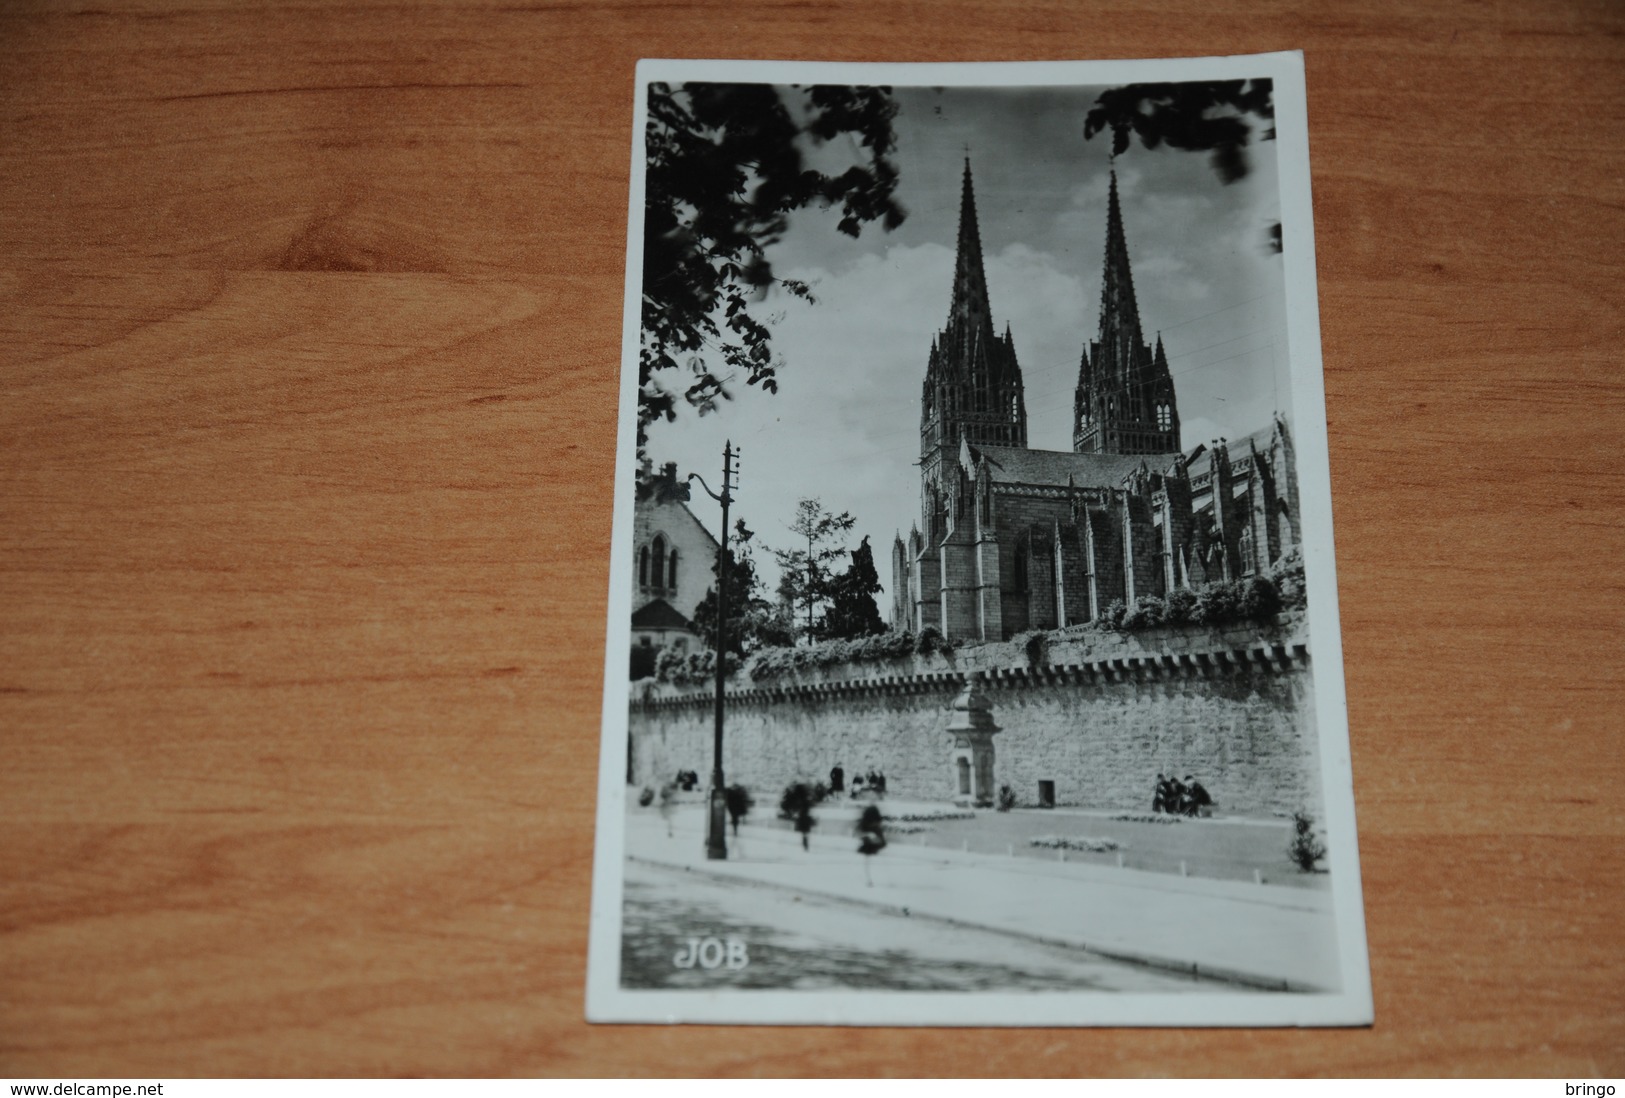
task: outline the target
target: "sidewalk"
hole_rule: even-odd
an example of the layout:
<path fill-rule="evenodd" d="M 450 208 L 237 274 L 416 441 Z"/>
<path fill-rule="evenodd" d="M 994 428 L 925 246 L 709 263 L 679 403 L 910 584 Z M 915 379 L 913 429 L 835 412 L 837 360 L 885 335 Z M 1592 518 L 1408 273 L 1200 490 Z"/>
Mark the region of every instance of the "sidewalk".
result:
<path fill-rule="evenodd" d="M 743 826 L 740 840 L 729 837 L 730 861 L 705 859 L 702 811 L 686 807 L 675 815 L 673 838 L 656 813 L 633 811 L 627 815 L 626 846 L 628 857 L 759 887 L 773 888 L 861 905 L 893 915 L 933 919 L 1086 950 L 1109 957 L 1271 989 L 1303 991 L 1336 990 L 1339 982 L 1335 920 L 1330 894 L 1280 886 L 1181 877 L 1130 869 L 974 854 L 895 842 L 871 862 L 874 887 L 865 886 L 862 861 L 847 827 L 838 825 L 812 837 L 810 852 L 801 849 L 798 835 L 772 826 Z"/>

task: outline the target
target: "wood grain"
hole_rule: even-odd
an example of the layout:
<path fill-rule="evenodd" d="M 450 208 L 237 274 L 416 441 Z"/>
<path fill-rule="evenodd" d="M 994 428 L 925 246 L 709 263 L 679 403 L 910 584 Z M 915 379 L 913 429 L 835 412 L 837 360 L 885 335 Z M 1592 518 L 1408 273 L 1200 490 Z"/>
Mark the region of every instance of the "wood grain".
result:
<path fill-rule="evenodd" d="M 1531 1074 L 1584 1078 L 1625 1072 L 1625 860 L 1620 856 L 1625 627 L 1625 385 L 1620 368 L 1625 189 L 1625 10 L 1613 2 L 1065 3 L 433 3 L 145 3 L 13 3 L 0 10 L 0 571 L 0 1074 L 49 1077 L 330 1074 Z M 603 640 L 633 62 L 642 55 L 933 61 L 1178 55 L 1306 50 L 1340 588 L 1377 1025 L 1356 1031 L 951 1031 L 588 1027 L 581 1019 Z"/>

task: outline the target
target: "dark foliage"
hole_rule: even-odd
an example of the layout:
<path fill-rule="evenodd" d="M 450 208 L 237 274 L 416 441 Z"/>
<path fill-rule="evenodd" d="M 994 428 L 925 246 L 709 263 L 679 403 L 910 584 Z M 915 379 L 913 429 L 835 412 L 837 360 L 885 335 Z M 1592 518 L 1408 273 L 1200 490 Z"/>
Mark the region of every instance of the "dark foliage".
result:
<path fill-rule="evenodd" d="M 1303 560 L 1301 547 L 1294 546 L 1271 565 L 1268 574 L 1275 586 L 1283 608 L 1304 609 L 1307 601 Z"/>
<path fill-rule="evenodd" d="M 754 534 L 741 519 L 736 522 L 727 553 L 729 610 L 726 637 L 728 651 L 735 656 L 742 656 L 759 648 L 793 643 L 793 632 L 788 616 L 781 607 L 762 597 L 762 587 L 752 555 Z M 716 588 L 709 589 L 694 611 L 693 624 L 708 646 L 715 649 L 717 598 Z"/>
<path fill-rule="evenodd" d="M 778 369 L 768 328 L 750 314 L 749 305 L 775 286 L 810 301 L 806 285 L 775 278 L 765 251 L 786 233 L 789 213 L 813 205 L 839 208 L 839 231 L 855 238 L 866 223 L 878 221 L 888 230 L 900 225 L 905 214 L 893 198 L 897 180 L 892 123 L 897 109 L 886 88 L 833 86 L 782 88 L 759 84 L 651 84 L 646 133 L 646 187 L 638 435 L 640 450 L 651 422 L 675 417 L 680 400 L 702 413 L 729 396 L 724 385 L 734 377 L 773 393 Z M 832 176 L 809 168 L 802 153 L 807 140 L 821 143 L 844 137 L 850 139 L 866 160 Z"/>
<path fill-rule="evenodd" d="M 1197 600 L 1195 593 L 1186 588 L 1177 588 L 1170 592 L 1164 601 L 1166 621 L 1175 622 L 1191 622 Z"/>
<path fill-rule="evenodd" d="M 765 648 L 753 655 L 747 669 L 753 681 L 767 680 L 791 672 L 852 662 L 880 662 L 910 655 L 915 649 L 914 635 L 905 631 L 884 633 L 850 640 L 838 640 L 809 646 Z"/>
<path fill-rule="evenodd" d="M 858 548 L 851 551 L 851 564 L 845 572 L 835 576 L 829 582 L 830 605 L 822 622 L 821 635 L 831 639 L 846 639 L 883 633 L 887 630 L 874 597 L 882 589 L 867 535 Z"/>
<path fill-rule="evenodd" d="M 1289 856 L 1302 872 L 1314 872 L 1318 862 L 1327 854 L 1327 849 L 1318 839 L 1315 833 L 1312 817 L 1300 812 L 1294 814 L 1294 833 L 1289 845 Z"/>
<path fill-rule="evenodd" d="M 755 802 L 747 788 L 740 784 L 736 783 L 725 787 L 724 794 L 726 810 L 731 819 L 736 835 L 740 820 L 747 815 L 754 806 Z"/>
<path fill-rule="evenodd" d="M 1136 136 L 1146 149 L 1155 149 L 1165 144 L 1174 149 L 1208 153 L 1211 168 L 1225 185 L 1245 178 L 1252 169 L 1246 150 L 1251 140 L 1275 140 L 1272 80 L 1234 80 L 1230 81 L 1134 84 L 1102 91 L 1085 118 L 1084 139 L 1110 129 L 1114 156 L 1124 154 Z M 1282 252 L 1280 223 L 1269 226 L 1265 247 L 1276 253 Z"/>
<path fill-rule="evenodd" d="M 1257 127 L 1260 140 L 1274 140 L 1272 82 L 1268 80 L 1236 81 L 1133 84 L 1102 91 L 1085 119 L 1084 134 L 1086 140 L 1107 129 L 1112 131 L 1113 155 L 1122 155 L 1129 147 L 1133 135 L 1149 150 L 1165 144 L 1178 150 L 1210 152 L 1211 167 L 1226 185 L 1247 177 L 1251 168 L 1245 151 Z"/>
<path fill-rule="evenodd" d="M 810 641 L 825 635 L 824 620 L 827 605 L 832 601 L 835 576 L 831 570 L 832 563 L 847 552 L 840 545 L 840 537 L 852 529 L 856 520 L 848 513 L 834 514 L 826 510 L 819 499 L 809 498 L 798 501 L 796 516 L 788 529 L 797 536 L 796 548 L 773 551 L 782 571 L 779 589 L 780 598 L 796 610 L 796 623 L 804 637 Z"/>
<path fill-rule="evenodd" d="M 1120 621 L 1119 627 L 1122 631 L 1129 632 L 1161 626 L 1168 621 L 1166 601 L 1156 596 L 1143 596 L 1136 599 L 1133 606 L 1125 610 Z"/>
<path fill-rule="evenodd" d="M 655 677 L 660 681 L 680 686 L 694 685 L 713 681 L 716 673 L 716 655 L 711 649 L 680 653 L 669 646 L 660 650 L 655 662 Z M 724 675 L 733 675 L 737 670 L 740 662 L 730 654 L 724 664 Z"/>
<path fill-rule="evenodd" d="M 781 796 L 779 807 L 779 818 L 793 821 L 796 830 L 804 835 L 811 831 L 816 825 L 816 819 L 812 814 L 812 808 L 817 801 L 812 787 L 803 782 L 796 782 L 786 787 Z"/>

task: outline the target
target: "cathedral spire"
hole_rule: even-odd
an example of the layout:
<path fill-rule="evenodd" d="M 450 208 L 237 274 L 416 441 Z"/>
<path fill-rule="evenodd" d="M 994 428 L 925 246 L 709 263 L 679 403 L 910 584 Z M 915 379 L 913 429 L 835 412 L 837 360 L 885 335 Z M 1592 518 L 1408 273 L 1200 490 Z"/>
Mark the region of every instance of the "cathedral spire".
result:
<path fill-rule="evenodd" d="M 954 286 L 950 311 L 950 326 L 956 320 L 966 323 L 971 330 L 978 332 L 985 327 L 991 332 L 991 313 L 984 270 L 973 184 L 968 156 L 964 167 Z"/>
<path fill-rule="evenodd" d="M 1180 449 L 1180 425 L 1172 378 L 1159 331 L 1154 351 L 1144 343 L 1130 264 L 1117 178 L 1113 169 L 1110 178 L 1098 338 L 1084 346 L 1075 398 L 1074 449 L 1079 452 L 1162 454 Z"/>
<path fill-rule="evenodd" d="M 1002 336 L 995 328 L 991 314 L 971 169 L 968 156 L 963 166 L 961 204 L 951 303 L 945 326 L 934 338 L 928 357 L 921 415 L 922 512 L 929 527 L 934 510 L 957 489 L 955 465 L 964 444 L 1024 448 L 1027 444 L 1027 420 L 1022 376 L 1008 322 Z"/>
<path fill-rule="evenodd" d="M 1139 317 L 1123 223 L 1116 175 L 1113 169 L 1110 178 L 1108 214 L 1099 337 L 1102 350 L 1126 367 L 1132 362 L 1134 351 L 1141 342 Z"/>

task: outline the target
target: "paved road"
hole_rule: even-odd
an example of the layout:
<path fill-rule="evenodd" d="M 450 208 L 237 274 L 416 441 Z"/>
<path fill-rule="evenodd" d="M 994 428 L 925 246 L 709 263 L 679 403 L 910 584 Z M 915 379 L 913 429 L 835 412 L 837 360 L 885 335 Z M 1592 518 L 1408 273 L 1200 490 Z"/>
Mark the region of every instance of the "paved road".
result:
<path fill-rule="evenodd" d="M 1340 982 L 1336 920 L 1330 893 L 1241 882 L 1206 880 L 1096 866 L 894 845 L 872 863 L 874 886 L 864 883 L 863 863 L 849 834 L 813 834 L 812 851 L 803 851 L 793 836 L 774 828 L 745 828 L 744 842 L 731 843 L 728 861 L 710 862 L 704 858 L 703 817 L 696 811 L 677 816 L 672 837 L 658 817 L 633 810 L 627 816 L 626 849 L 634 858 L 684 875 L 685 887 L 666 889 L 671 903 L 688 900 L 687 880 L 741 898 L 718 906 L 717 916 L 744 918 L 758 928 L 778 928 L 782 897 L 858 910 L 861 925 L 884 925 L 883 917 L 906 919 L 910 927 L 964 928 L 990 937 L 1019 938 L 1025 945 L 1155 966 L 1174 976 L 1190 972 L 1275 989 L 1316 990 L 1337 988 Z M 819 949 L 863 944 L 865 953 L 873 950 L 860 929 L 823 938 Z M 1005 957 L 995 948 L 980 953 L 949 950 L 943 955 L 958 964 Z M 651 925 L 691 918 L 690 911 L 657 912 Z M 745 899 L 759 893 L 775 901 Z"/>
<path fill-rule="evenodd" d="M 1082 951 L 1025 942 L 974 928 L 949 926 L 692 873 L 633 862 L 627 866 L 622 947 L 622 985 L 629 988 L 703 989 L 717 987 L 799 989 L 860 988 L 917 991 L 1097 990 L 1163 992 L 1212 988 L 1206 981 L 1092 956 Z M 748 962 L 741 967 L 728 967 L 723 945 L 711 947 L 703 956 L 716 966 L 678 964 L 692 951 L 690 940 L 738 941 Z"/>

